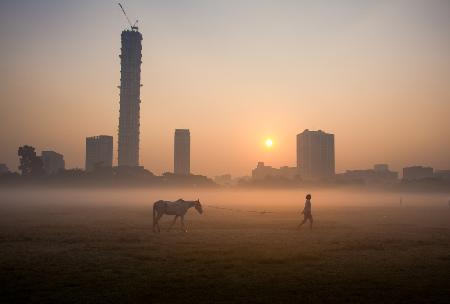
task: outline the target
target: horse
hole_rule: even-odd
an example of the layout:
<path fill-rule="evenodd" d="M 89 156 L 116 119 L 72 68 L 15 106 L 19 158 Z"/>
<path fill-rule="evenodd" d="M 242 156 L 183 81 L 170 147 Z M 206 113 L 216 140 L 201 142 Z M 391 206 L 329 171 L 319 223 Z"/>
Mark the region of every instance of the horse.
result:
<path fill-rule="evenodd" d="M 184 216 L 191 207 L 195 208 L 200 215 L 203 211 L 199 198 L 195 201 L 186 201 L 181 199 L 174 201 L 165 201 L 161 200 L 157 201 L 153 204 L 153 232 L 156 232 L 156 227 L 160 233 L 159 221 L 164 214 L 169 215 L 175 215 L 173 221 L 169 227 L 167 231 L 170 231 L 179 216 L 181 219 L 181 227 L 184 232 L 186 232 L 184 221 Z"/>

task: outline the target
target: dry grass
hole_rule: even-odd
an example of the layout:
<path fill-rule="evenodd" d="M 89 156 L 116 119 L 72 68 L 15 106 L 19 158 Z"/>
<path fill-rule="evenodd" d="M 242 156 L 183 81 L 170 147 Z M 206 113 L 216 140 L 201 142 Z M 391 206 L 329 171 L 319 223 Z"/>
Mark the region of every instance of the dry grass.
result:
<path fill-rule="evenodd" d="M 27 193 L 0 192 L 0 270 L 1 302 L 60 303 L 68 302 L 85 303 L 163 303 L 172 302 L 195 303 L 284 303 L 288 302 L 347 303 L 407 302 L 444 303 L 450 298 L 450 210 L 443 199 L 435 197 L 427 205 L 406 199 L 403 207 L 374 200 L 369 204 L 361 203 L 335 204 L 329 202 L 335 199 L 313 199 L 316 223 L 313 232 L 306 227 L 299 231 L 294 228 L 299 221 L 299 215 L 293 212 L 301 204 L 294 194 L 264 193 L 264 199 L 254 199 L 255 193 L 199 193 L 207 199 L 223 205 L 277 210 L 281 213 L 260 215 L 225 211 L 205 208 L 205 214 L 201 216 L 191 210 L 188 217 L 189 233 L 183 233 L 178 230 L 156 234 L 151 232 L 151 202 L 154 197 L 169 196 L 170 192 L 142 196 L 142 191 L 120 192 L 75 192 L 34 190 Z M 282 198 L 275 205 L 269 203 L 278 197 Z M 167 228 L 169 221 L 167 217 L 162 225 Z"/>

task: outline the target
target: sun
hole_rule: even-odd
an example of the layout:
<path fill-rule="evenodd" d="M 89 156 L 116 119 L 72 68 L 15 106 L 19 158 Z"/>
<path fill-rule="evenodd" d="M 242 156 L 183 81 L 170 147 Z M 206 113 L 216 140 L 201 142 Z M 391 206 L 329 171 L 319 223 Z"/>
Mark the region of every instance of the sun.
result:
<path fill-rule="evenodd" d="M 268 148 L 271 148 L 273 144 L 273 142 L 271 138 L 267 138 L 265 142 L 265 146 Z"/>

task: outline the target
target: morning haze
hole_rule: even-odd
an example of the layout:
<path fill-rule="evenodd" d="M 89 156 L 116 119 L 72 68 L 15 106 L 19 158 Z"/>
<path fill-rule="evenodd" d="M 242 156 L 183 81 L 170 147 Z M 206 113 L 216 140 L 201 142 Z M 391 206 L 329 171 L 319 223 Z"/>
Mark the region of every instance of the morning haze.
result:
<path fill-rule="evenodd" d="M 450 296 L 450 84 L 450 1 L 403 1 L 185 0 L 181 1 L 145 0 L 117 3 L 111 0 L 2 1 L 0 35 L 0 282 L 2 303 L 402 303 L 447 303 Z"/>
<path fill-rule="evenodd" d="M 438 169 L 449 167 L 450 127 L 450 63 L 448 56 L 450 49 L 450 4 L 446 1 L 345 1 L 341 2 L 313 1 L 191 1 L 173 3 L 165 1 L 128 1 L 128 15 L 139 20 L 139 30 L 143 35 L 140 144 L 140 164 L 156 174 L 172 170 L 174 129 L 190 128 L 191 134 L 191 172 L 212 176 L 220 174 L 247 175 L 259 160 L 274 166 L 295 166 L 296 156 L 295 136 L 306 128 L 321 129 L 336 135 L 336 170 L 367 168 L 378 162 L 387 163 L 395 170 L 414 164 L 426 164 Z M 3 1 L 2 5 L 0 91 L 0 158 L 12 171 L 17 169 L 17 147 L 29 143 L 39 150 L 55 150 L 65 155 L 66 167 L 84 167 L 84 138 L 101 133 L 114 136 L 114 163 L 117 164 L 117 139 L 119 104 L 120 34 L 127 24 L 115 2 L 108 1 Z M 269 150 L 264 148 L 264 140 L 271 136 L 275 145 Z"/>

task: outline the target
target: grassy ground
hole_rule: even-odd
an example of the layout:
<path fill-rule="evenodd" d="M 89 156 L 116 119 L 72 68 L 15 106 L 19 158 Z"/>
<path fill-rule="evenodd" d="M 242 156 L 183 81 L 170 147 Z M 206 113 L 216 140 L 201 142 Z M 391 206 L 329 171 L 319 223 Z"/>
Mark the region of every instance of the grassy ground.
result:
<path fill-rule="evenodd" d="M 300 217 L 293 211 L 300 208 L 288 194 L 275 208 L 279 213 L 261 215 L 218 210 L 205 207 L 205 213 L 201 216 L 190 210 L 188 217 L 189 231 L 185 234 L 178 229 L 154 235 L 151 230 L 151 204 L 148 198 L 134 199 L 131 204 L 122 193 L 106 198 L 101 194 L 83 193 L 52 193 L 35 191 L 30 194 L 0 193 L 0 302 L 61 303 L 166 303 L 170 302 L 195 303 L 297 303 L 302 302 L 333 303 L 402 303 L 406 302 L 447 303 L 450 296 L 450 208 L 444 204 L 414 205 L 408 206 L 406 200 L 403 206 L 380 204 L 328 204 L 326 200 L 312 200 L 316 222 L 312 232 L 306 226 L 301 230 L 295 229 Z M 234 198 L 228 206 L 242 208 L 253 194 L 215 194 L 215 201 L 224 204 L 228 197 Z M 279 194 L 269 194 L 259 203 L 254 203 L 246 209 L 267 209 L 267 202 L 273 201 Z M 162 226 L 167 227 L 170 219 L 166 218 Z"/>

